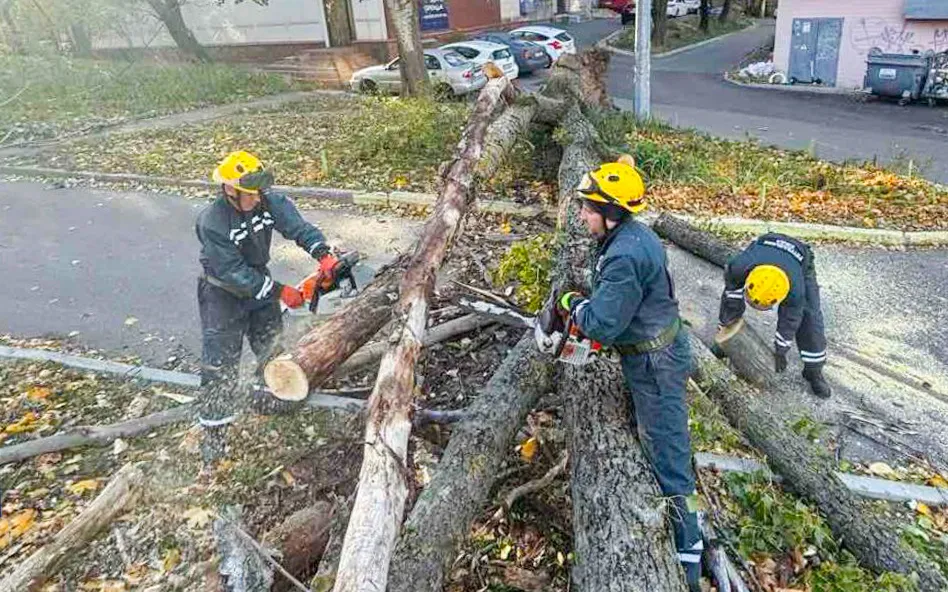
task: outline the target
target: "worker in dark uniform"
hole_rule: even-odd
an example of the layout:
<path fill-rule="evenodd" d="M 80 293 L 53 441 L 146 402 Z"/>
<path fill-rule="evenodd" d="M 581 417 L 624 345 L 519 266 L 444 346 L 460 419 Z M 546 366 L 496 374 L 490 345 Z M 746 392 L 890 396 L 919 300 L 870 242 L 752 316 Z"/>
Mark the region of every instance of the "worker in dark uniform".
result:
<path fill-rule="evenodd" d="M 588 299 L 576 292 L 568 292 L 557 298 L 561 312 L 570 315 L 582 334 L 619 352 L 624 375 L 630 390 L 639 437 L 662 491 L 673 502 L 670 513 L 679 556 L 691 590 L 700 591 L 700 563 L 703 546 L 696 515 L 695 477 L 693 472 L 686 401 L 686 384 L 692 368 L 690 347 L 679 318 L 679 311 L 662 243 L 650 228 L 634 219 L 633 215 L 644 209 L 644 185 L 631 157 L 623 156 L 619 162 L 605 164 L 585 175 L 578 190 L 582 200 L 581 219 L 599 242 L 598 259 L 593 279 L 593 293 Z"/>
<path fill-rule="evenodd" d="M 808 245 L 791 237 L 775 233 L 768 233 L 756 239 L 742 252 L 728 262 L 725 272 L 725 287 L 721 300 L 719 321 L 722 329 L 739 320 L 745 311 L 745 303 L 758 310 L 768 310 L 779 305 L 777 327 L 774 339 L 775 351 L 774 356 L 776 372 L 781 373 L 786 370 L 788 353 L 795 337 L 804 367 L 803 376 L 809 383 L 814 394 L 821 398 L 831 397 L 831 388 L 821 373 L 827 357 L 823 318 L 820 303 L 820 292 L 815 270 L 813 253 Z"/>
<path fill-rule="evenodd" d="M 209 467 L 224 455 L 226 427 L 233 422 L 239 363 L 245 334 L 261 367 L 282 327 L 281 302 L 290 308 L 297 308 L 305 302 L 302 293 L 292 286 L 275 282 L 267 268 L 272 235 L 274 229 L 309 253 L 326 270 L 334 267 L 323 259 L 333 257 L 321 231 L 303 219 L 293 203 L 288 197 L 271 189 L 273 178 L 256 156 L 241 150 L 228 155 L 213 172 L 213 179 L 221 188 L 219 196 L 199 214 L 196 225 L 197 236 L 202 246 L 200 259 L 204 272 L 198 283 L 198 298 L 202 328 L 202 386 L 204 390 L 200 404 L 199 422 L 203 429 L 202 457 Z"/>

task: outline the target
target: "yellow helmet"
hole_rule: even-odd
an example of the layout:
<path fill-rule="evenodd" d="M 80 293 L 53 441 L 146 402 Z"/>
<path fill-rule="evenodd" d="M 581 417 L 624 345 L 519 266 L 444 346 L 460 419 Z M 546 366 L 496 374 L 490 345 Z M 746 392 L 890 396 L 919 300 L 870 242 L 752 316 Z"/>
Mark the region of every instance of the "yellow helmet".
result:
<path fill-rule="evenodd" d="M 603 164 L 597 169 L 585 174 L 579 185 L 578 190 L 583 198 L 594 203 L 610 204 L 615 205 L 633 214 L 641 212 L 646 206 L 644 199 L 645 189 L 644 182 L 635 167 L 635 160 L 630 155 L 622 155 L 617 162 Z"/>
<path fill-rule="evenodd" d="M 746 279 L 744 289 L 745 300 L 754 308 L 760 310 L 768 310 L 780 303 L 787 297 L 790 289 L 790 283 L 789 278 L 785 271 L 775 265 L 758 265 L 751 270 Z"/>
<path fill-rule="evenodd" d="M 245 151 L 235 151 L 226 156 L 213 171 L 212 179 L 217 183 L 228 185 L 245 192 L 255 193 L 268 188 L 273 184 L 273 175 L 263 167 L 262 162 L 254 155 Z"/>

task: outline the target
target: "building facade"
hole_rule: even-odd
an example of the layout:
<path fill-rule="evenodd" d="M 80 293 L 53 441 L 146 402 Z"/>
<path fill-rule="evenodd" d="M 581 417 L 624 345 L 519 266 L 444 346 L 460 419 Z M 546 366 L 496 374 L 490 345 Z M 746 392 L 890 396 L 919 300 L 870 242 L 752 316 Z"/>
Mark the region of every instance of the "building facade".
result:
<path fill-rule="evenodd" d="M 886 53 L 904 54 L 948 51 L 948 0 L 784 0 L 780 0 L 777 19 L 774 58 L 775 67 L 800 82 L 818 82 L 824 85 L 845 88 L 861 88 L 864 81 L 867 53 L 876 46 Z"/>

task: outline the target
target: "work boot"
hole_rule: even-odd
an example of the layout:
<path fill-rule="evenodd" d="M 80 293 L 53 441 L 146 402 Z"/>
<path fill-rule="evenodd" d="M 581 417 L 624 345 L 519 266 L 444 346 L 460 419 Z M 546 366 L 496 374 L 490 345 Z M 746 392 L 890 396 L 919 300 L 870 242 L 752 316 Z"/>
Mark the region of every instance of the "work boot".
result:
<path fill-rule="evenodd" d="M 226 449 L 226 426 L 204 426 L 202 429 L 201 453 L 205 468 L 212 467 L 225 457 Z"/>
<path fill-rule="evenodd" d="M 670 510 L 674 529 L 679 561 L 683 569 L 690 592 L 701 592 L 701 586 L 702 562 L 704 546 L 698 523 L 698 516 L 695 510 L 697 503 L 696 495 L 689 496 L 676 496 L 673 500 L 673 506 Z"/>
<path fill-rule="evenodd" d="M 803 376 L 809 383 L 813 394 L 819 398 L 826 399 L 830 398 L 831 394 L 831 390 L 830 386 L 822 374 L 822 366 L 811 366 L 805 365 L 803 372 Z"/>

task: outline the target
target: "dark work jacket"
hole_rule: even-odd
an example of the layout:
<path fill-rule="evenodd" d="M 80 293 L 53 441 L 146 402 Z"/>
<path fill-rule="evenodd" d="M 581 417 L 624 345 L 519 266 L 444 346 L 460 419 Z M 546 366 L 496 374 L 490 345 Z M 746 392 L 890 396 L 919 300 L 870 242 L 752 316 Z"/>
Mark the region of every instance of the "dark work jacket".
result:
<path fill-rule="evenodd" d="M 721 299 L 719 320 L 722 325 L 728 325 L 739 319 L 745 311 L 744 286 L 748 275 L 757 265 L 774 265 L 786 273 L 790 282 L 790 289 L 788 295 L 778 308 L 778 320 L 775 341 L 778 348 L 785 349 L 789 348 L 802 321 L 806 302 L 805 271 L 812 263 L 812 254 L 810 248 L 804 243 L 791 237 L 777 233 L 769 233 L 759 237 L 744 250 L 729 261 L 725 270 L 725 289 Z"/>
<path fill-rule="evenodd" d="M 199 214 L 196 224 L 196 234 L 202 246 L 200 261 L 211 282 L 216 283 L 237 297 L 262 302 L 267 302 L 279 297 L 282 285 L 272 279 L 267 268 L 273 229 L 278 230 L 287 240 L 292 240 L 317 259 L 328 251 L 322 232 L 303 218 L 291 200 L 280 192 L 264 191 L 257 207 L 252 212 L 241 212 L 232 206 L 222 193 Z"/>
<path fill-rule="evenodd" d="M 593 292 L 589 299 L 578 304 L 573 311 L 573 317 L 583 334 L 606 345 L 627 345 L 655 338 L 680 316 L 671 278 L 667 270 L 667 257 L 661 241 L 651 229 L 634 219 L 627 219 L 608 233 L 600 245 L 593 283 Z"/>

